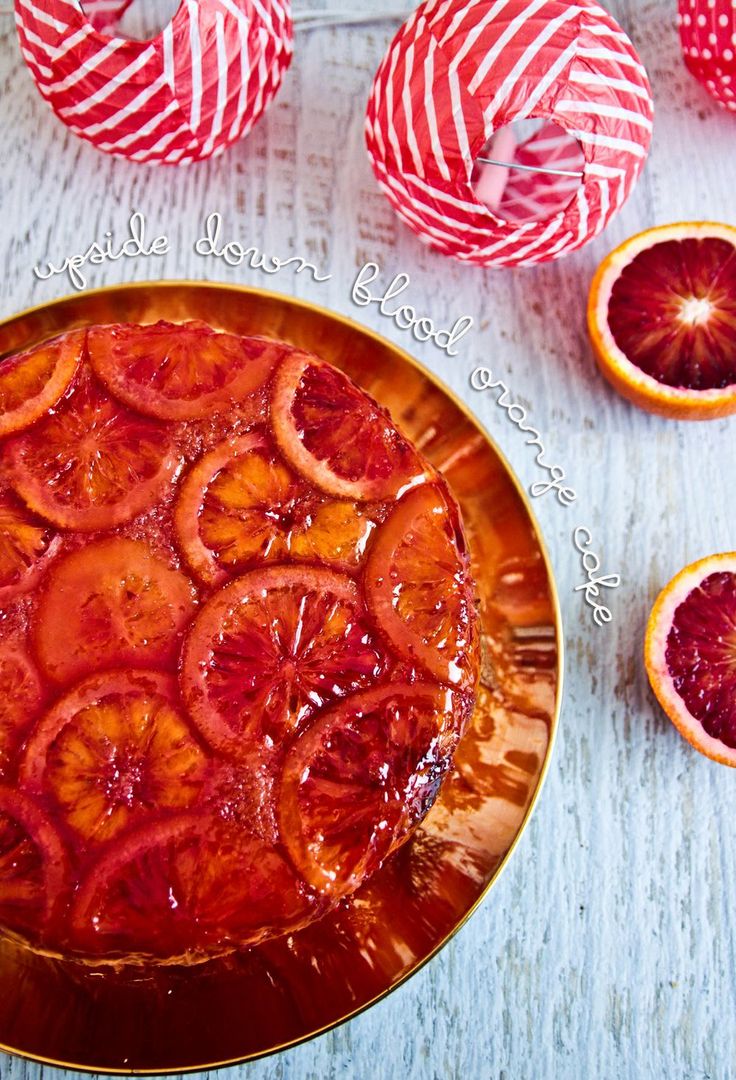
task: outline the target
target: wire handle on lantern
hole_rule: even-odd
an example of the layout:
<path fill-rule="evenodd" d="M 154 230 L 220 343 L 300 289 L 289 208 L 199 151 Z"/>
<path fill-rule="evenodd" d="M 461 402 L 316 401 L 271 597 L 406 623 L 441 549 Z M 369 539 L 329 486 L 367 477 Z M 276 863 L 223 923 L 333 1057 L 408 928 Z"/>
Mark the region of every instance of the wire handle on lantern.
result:
<path fill-rule="evenodd" d="M 483 164 L 488 164 L 513 169 L 532 172 L 536 172 L 565 177 L 582 178 L 584 174 L 582 171 L 572 171 L 543 166 L 536 166 L 487 158 L 485 157 L 478 157 L 476 161 Z"/>

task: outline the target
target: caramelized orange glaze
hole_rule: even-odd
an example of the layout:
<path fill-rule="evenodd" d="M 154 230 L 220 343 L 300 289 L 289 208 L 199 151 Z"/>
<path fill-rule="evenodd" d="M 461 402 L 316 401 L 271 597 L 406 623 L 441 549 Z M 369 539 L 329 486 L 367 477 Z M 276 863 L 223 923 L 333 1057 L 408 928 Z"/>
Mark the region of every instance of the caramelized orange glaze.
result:
<path fill-rule="evenodd" d="M 479 662 L 475 596 L 458 509 L 443 480 L 394 427 L 387 413 L 338 370 L 279 341 L 214 333 L 204 323 L 99 327 L 42 345 L 44 363 L 0 363 L 0 382 L 14 412 L 12 431 L 0 446 L 0 929 L 38 950 L 95 961 L 194 962 L 309 924 L 355 890 L 403 842 L 432 805 L 474 705 Z M 55 355 L 71 375 L 61 395 L 25 377 L 32 367 L 60 381 Z"/>

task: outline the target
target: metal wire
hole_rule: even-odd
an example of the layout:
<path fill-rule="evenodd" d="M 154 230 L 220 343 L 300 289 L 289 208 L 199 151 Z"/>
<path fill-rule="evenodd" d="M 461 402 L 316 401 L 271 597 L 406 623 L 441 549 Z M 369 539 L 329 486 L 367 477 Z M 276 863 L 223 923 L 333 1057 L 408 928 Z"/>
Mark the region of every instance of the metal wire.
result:
<path fill-rule="evenodd" d="M 484 157 L 478 157 L 475 161 L 485 164 L 489 164 L 511 169 L 526 171 L 543 173 L 551 175 L 578 178 L 582 178 L 585 174 L 581 171 L 574 171 L 557 169 L 550 167 L 526 165 L 521 163 L 501 161 Z"/>

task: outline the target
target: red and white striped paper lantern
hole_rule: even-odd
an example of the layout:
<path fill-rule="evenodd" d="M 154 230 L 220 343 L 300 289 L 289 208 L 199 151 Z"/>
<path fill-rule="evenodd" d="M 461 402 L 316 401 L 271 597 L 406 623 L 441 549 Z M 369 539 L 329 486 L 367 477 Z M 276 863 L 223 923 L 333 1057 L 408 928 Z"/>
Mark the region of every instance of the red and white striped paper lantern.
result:
<path fill-rule="evenodd" d="M 398 32 L 378 70 L 368 104 L 366 130 L 368 150 L 378 182 L 401 217 L 429 245 L 461 260 L 485 266 L 527 265 L 559 257 L 581 246 L 600 232 L 629 195 L 645 163 L 651 138 L 653 107 L 647 74 L 630 40 L 613 19 L 592 0 L 426 0 Z M 518 149 L 515 160 L 559 163 L 560 154 L 580 154 L 582 176 L 569 185 L 569 179 L 529 173 L 524 180 L 511 169 L 503 200 L 512 207 L 507 220 L 480 200 L 474 188 L 475 163 L 494 134 L 513 121 L 540 117 L 550 125 Z M 572 187 L 560 208 L 537 220 L 546 203 L 559 205 L 562 184 Z M 556 146 L 550 132 L 563 129 L 567 149 Z M 534 141 L 548 145 L 535 152 Z"/>
<path fill-rule="evenodd" d="M 736 113 L 736 4 L 731 0 L 679 0 L 678 20 L 682 50 L 687 68 L 719 104 Z"/>
<path fill-rule="evenodd" d="M 50 0 L 15 0 L 16 21 L 22 52 L 38 88 L 59 118 L 74 132 L 101 150 L 139 162 L 185 164 L 214 156 L 248 132 L 276 94 L 292 55 L 290 0 L 183 0 L 170 23 L 150 42 L 135 41 L 116 36 L 112 28 L 131 0 Z"/>

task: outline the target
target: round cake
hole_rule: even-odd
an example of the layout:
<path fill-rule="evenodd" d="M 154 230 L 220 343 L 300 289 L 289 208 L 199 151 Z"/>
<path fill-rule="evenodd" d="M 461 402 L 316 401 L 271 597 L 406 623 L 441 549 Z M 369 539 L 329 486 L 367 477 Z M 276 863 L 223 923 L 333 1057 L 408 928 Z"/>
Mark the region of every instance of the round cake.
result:
<path fill-rule="evenodd" d="M 441 476 L 396 429 L 387 413 L 335 366 L 278 340 L 219 332 L 202 322 L 107 325 L 73 331 L 0 361 L 0 932 L 44 953 L 99 963 L 195 963 L 305 926 L 351 895 L 411 833 L 430 809 L 473 709 L 480 658 L 475 592 L 458 508 Z"/>

